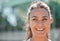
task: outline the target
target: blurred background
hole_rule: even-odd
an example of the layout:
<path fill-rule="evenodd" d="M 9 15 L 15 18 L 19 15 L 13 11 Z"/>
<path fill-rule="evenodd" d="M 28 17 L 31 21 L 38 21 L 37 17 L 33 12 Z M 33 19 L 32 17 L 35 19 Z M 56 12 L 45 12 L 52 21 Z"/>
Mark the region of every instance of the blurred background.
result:
<path fill-rule="evenodd" d="M 25 31 L 26 25 L 25 27 L 26 23 L 27 15 L 27 11 L 32 1 L 35 1 L 33 0 L 0 0 L 0 41 L 21 41 L 25 39 L 25 35 L 26 29 Z M 40 0 L 46 3 L 50 6 L 52 15 L 54 20 L 54 21 L 51 27 L 51 32 L 50 33 L 52 34 L 49 34 L 51 40 L 54 41 L 60 41 L 60 0 Z"/>

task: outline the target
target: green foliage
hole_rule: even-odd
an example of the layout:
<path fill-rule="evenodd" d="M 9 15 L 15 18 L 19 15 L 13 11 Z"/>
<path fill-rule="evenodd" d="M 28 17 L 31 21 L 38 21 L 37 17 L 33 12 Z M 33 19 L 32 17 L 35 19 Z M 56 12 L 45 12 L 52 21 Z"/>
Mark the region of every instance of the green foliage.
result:
<path fill-rule="evenodd" d="M 2 17 L 1 15 L 2 13 L 0 15 L 0 32 L 3 31 L 22 31 L 23 30 L 24 22 L 23 20 L 18 17 L 17 20 L 17 26 L 15 27 L 11 25 L 10 24 L 7 20 L 7 19 Z"/>
<path fill-rule="evenodd" d="M 53 17 L 55 24 L 56 28 L 59 28 L 60 26 L 60 21 L 59 23 L 60 17 L 60 4 L 59 3 L 54 1 L 50 1 L 49 6 L 50 6 Z"/>

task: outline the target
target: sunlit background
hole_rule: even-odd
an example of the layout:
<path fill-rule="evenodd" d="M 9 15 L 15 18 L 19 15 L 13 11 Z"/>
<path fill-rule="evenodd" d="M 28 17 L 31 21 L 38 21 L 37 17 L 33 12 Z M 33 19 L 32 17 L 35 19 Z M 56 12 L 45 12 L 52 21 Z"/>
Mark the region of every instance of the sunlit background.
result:
<path fill-rule="evenodd" d="M 25 39 L 25 35 L 26 29 L 25 31 L 26 26 L 24 25 L 26 25 L 27 15 L 27 11 L 32 1 L 35 1 L 33 0 L 0 0 L 0 41 L 23 41 Z M 54 21 L 51 27 L 51 34 L 49 34 L 51 40 L 54 41 L 60 41 L 60 0 L 40 0 L 46 3 L 50 6 L 52 15 L 54 20 Z"/>

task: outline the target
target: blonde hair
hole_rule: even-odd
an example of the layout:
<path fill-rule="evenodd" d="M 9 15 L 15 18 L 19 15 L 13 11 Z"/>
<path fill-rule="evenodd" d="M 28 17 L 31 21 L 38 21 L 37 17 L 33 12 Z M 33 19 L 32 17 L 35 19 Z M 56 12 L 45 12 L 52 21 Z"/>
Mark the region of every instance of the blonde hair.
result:
<path fill-rule="evenodd" d="M 30 13 L 33 9 L 38 8 L 43 8 L 48 11 L 48 13 L 51 20 L 52 17 L 51 12 L 49 6 L 43 2 L 41 1 L 36 1 L 32 2 L 32 3 L 29 9 L 28 10 L 27 17 L 28 15 L 27 20 L 31 17 L 29 17 L 30 15 Z M 27 25 L 26 36 L 26 40 L 27 40 L 32 37 L 32 33 L 31 29 L 29 25 Z M 47 36 L 48 38 L 48 35 Z"/>

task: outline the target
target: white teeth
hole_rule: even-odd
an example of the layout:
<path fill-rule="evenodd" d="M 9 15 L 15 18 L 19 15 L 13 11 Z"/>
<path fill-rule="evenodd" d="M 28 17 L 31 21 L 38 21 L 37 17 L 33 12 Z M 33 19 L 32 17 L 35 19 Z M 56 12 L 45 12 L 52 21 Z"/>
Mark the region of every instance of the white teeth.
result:
<path fill-rule="evenodd" d="M 44 28 L 39 28 L 36 30 L 38 30 L 42 31 L 43 29 Z"/>

